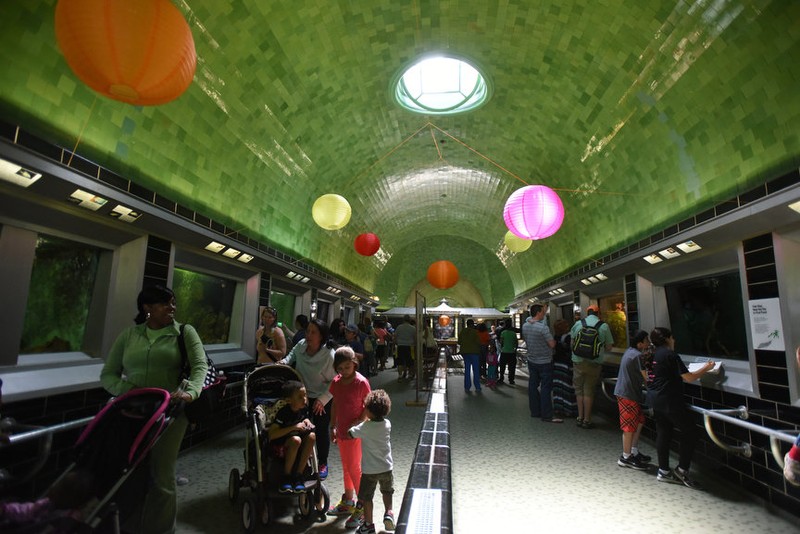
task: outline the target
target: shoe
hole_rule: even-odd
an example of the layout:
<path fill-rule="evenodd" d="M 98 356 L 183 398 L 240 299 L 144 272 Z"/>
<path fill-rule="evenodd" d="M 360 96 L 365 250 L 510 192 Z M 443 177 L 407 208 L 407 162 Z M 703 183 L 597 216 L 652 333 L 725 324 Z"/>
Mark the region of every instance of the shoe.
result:
<path fill-rule="evenodd" d="M 627 467 L 636 470 L 647 470 L 647 465 L 640 463 L 638 457 L 631 455 L 627 458 L 624 457 L 624 455 L 621 455 L 618 460 L 617 464 L 621 467 Z"/>
<path fill-rule="evenodd" d="M 564 422 L 563 419 L 557 418 L 544 418 L 543 417 L 542 422 L 551 423 L 562 423 Z"/>
<path fill-rule="evenodd" d="M 640 464 L 648 464 L 652 460 L 651 456 L 646 455 L 639 453 L 638 452 L 635 456 L 637 460 Z"/>
<path fill-rule="evenodd" d="M 785 479 L 791 484 L 795 486 L 800 486 L 800 462 L 791 458 L 788 452 L 784 458 L 784 466 L 783 471 Z"/>
<path fill-rule="evenodd" d="M 393 512 L 389 511 L 384 514 L 383 521 L 385 530 L 390 531 L 395 530 L 395 524 Z"/>
<path fill-rule="evenodd" d="M 353 511 L 355 507 L 355 502 L 350 500 L 345 500 L 343 497 L 336 506 L 333 507 L 328 510 L 327 515 L 332 516 L 339 516 L 350 515 Z"/>
<path fill-rule="evenodd" d="M 318 473 L 321 480 L 325 480 L 328 476 L 328 468 L 327 464 L 320 464 L 319 467 L 319 471 Z"/>
<path fill-rule="evenodd" d="M 349 529 L 359 527 L 364 521 L 364 510 L 363 503 L 358 502 L 354 508 L 351 514 L 345 523 L 345 527 Z M 373 533 L 374 531 L 374 525 L 373 527 Z"/>
<path fill-rule="evenodd" d="M 374 524 L 367 525 L 366 523 L 362 523 L 355 532 L 357 533 L 355 534 L 375 534 L 376 532 Z"/>
<path fill-rule="evenodd" d="M 595 426 L 592 422 L 584 420 L 584 421 L 581 422 L 580 427 L 584 429 L 591 429 L 595 428 Z"/>
<path fill-rule="evenodd" d="M 176 474 L 176 485 L 179 486 L 189 485 L 189 480 L 186 476 L 178 474 L 177 476 Z"/>
<path fill-rule="evenodd" d="M 579 417 L 576 420 L 576 424 L 579 428 L 580 427 L 583 425 L 583 419 Z"/>
<path fill-rule="evenodd" d="M 674 475 L 674 471 L 670 470 L 664 473 L 660 468 L 657 475 L 657 482 L 663 482 L 675 484 L 682 484 L 682 481 L 678 480 Z"/>
<path fill-rule="evenodd" d="M 699 484 L 688 477 L 688 471 L 684 471 L 682 468 L 678 467 L 673 471 L 674 476 L 679 482 L 684 484 L 687 487 L 694 489 L 699 489 Z"/>
<path fill-rule="evenodd" d="M 293 487 L 292 485 L 288 480 L 280 485 L 278 491 L 282 494 L 286 494 L 293 493 Z"/>
<path fill-rule="evenodd" d="M 515 381 L 513 380 L 509 380 L 509 384 L 511 385 L 515 385 Z"/>
<path fill-rule="evenodd" d="M 293 493 L 299 494 L 300 493 L 305 493 L 307 490 L 305 483 L 301 479 L 297 478 L 292 484 Z"/>

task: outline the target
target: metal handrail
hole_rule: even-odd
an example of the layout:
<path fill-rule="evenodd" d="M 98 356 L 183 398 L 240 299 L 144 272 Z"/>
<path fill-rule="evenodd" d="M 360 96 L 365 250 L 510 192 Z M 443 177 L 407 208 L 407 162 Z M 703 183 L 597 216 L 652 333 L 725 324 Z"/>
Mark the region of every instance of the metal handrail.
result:
<path fill-rule="evenodd" d="M 21 433 L 8 435 L 5 443 L 0 444 L 0 446 L 7 444 L 9 445 L 28 441 L 47 435 L 80 427 L 87 425 L 94 417 L 87 417 L 81 419 L 48 427 L 43 427 Z"/>
<path fill-rule="evenodd" d="M 784 441 L 794 445 L 796 436 L 780 430 L 771 429 L 766 427 L 745 421 L 749 416 L 747 409 L 744 405 L 733 409 L 707 409 L 695 406 L 689 405 L 691 410 L 703 415 L 705 429 L 710 439 L 719 447 L 727 452 L 739 454 L 749 458 L 752 454 L 752 447 L 750 443 L 742 443 L 738 445 L 727 444 L 720 440 L 713 429 L 711 419 L 718 419 L 764 435 L 769 436 L 771 452 L 777 464 L 783 469 L 784 462 L 779 441 Z M 616 398 L 609 395 L 606 386 L 616 383 L 617 378 L 607 378 L 602 381 L 601 388 L 604 395 L 612 402 L 616 402 Z"/>

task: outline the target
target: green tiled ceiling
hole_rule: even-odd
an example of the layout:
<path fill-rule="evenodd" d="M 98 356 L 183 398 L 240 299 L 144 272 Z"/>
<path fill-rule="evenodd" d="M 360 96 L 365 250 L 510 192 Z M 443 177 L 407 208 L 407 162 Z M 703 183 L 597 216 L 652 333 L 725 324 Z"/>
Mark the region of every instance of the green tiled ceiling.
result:
<path fill-rule="evenodd" d="M 429 262 L 448 258 L 460 268 L 465 288 L 450 291 L 463 306 L 505 306 L 514 295 L 799 165 L 800 148 L 800 2 L 784 0 L 607 1 L 339 1 L 187 0 L 175 3 L 190 23 L 199 59 L 194 82 L 178 100 L 158 107 L 135 107 L 97 96 L 70 72 L 55 43 L 53 25 L 54 1 L 15 1 L 0 3 L 4 29 L 0 34 L 0 117 L 69 148 L 80 138 L 78 152 L 138 183 L 319 266 L 391 302 L 403 305 L 424 279 Z M 487 105 L 462 115 L 428 117 L 405 111 L 393 101 L 391 82 L 415 57 L 441 51 L 471 60 L 487 76 L 493 92 Z M 504 201 L 517 187 L 540 183 L 559 189 L 567 214 L 561 231 L 512 256 L 502 247 Z M 346 196 L 354 211 L 345 229 L 329 233 L 313 224 L 309 209 L 319 195 L 332 192 Z M 352 250 L 353 237 L 367 230 L 380 235 L 383 259 L 361 257 Z M 432 299 L 448 292 L 428 292 Z"/>

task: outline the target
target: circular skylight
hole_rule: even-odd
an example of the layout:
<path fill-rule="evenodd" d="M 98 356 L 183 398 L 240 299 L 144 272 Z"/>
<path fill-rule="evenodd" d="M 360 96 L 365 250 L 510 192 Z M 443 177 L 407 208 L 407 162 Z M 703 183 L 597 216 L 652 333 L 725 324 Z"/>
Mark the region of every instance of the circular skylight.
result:
<path fill-rule="evenodd" d="M 398 101 L 403 107 L 415 112 L 429 114 L 453 114 L 474 109 L 487 100 L 489 91 L 485 79 L 473 66 L 461 60 L 447 57 L 433 57 L 418 62 L 405 71 L 398 81 L 395 93 Z"/>

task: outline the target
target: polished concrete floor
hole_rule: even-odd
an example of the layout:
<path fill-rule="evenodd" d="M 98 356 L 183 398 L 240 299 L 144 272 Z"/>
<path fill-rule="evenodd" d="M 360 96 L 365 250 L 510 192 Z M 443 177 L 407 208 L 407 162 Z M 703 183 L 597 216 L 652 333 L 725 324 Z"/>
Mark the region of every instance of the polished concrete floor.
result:
<path fill-rule="evenodd" d="M 705 487 L 702 491 L 656 482 L 654 468 L 644 473 L 616 466 L 616 460 L 621 451 L 621 439 L 616 423 L 596 418 L 597 428 L 585 431 L 569 421 L 559 426 L 528 417 L 526 376 L 518 377 L 516 387 L 502 386 L 494 392 L 484 387 L 482 393 L 464 393 L 463 378 L 457 369 L 448 379 L 451 437 L 454 532 L 461 534 L 493 532 L 666 533 L 800 533 L 800 520 L 773 513 L 741 490 L 728 486 L 703 471 L 699 461 L 693 467 L 694 476 Z M 227 499 L 227 481 L 230 468 L 243 469 L 244 431 L 236 431 L 182 454 L 178 469 L 190 478 L 190 484 L 179 488 L 178 533 L 225 533 L 241 531 L 241 497 L 235 506 Z M 412 384 L 398 383 L 396 372 L 387 370 L 371 380 L 373 388 L 385 388 L 392 396 L 393 449 L 395 464 L 395 512 L 399 510 L 424 409 L 405 405 L 416 398 Z M 274 498 L 275 520 L 256 531 L 282 533 L 341 533 L 351 531 L 344 527 L 344 518 L 329 517 L 323 522 L 310 523 L 296 518 L 296 497 Z M 326 484 L 335 503 L 342 491 L 341 470 L 335 445 L 331 451 L 331 474 Z M 643 442 L 642 451 L 655 457 L 653 444 Z M 380 519 L 383 509 L 378 499 L 375 516 Z"/>

